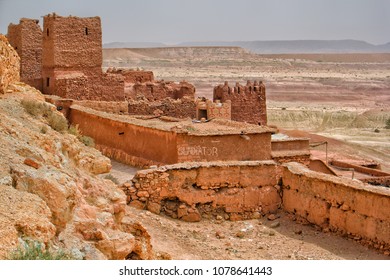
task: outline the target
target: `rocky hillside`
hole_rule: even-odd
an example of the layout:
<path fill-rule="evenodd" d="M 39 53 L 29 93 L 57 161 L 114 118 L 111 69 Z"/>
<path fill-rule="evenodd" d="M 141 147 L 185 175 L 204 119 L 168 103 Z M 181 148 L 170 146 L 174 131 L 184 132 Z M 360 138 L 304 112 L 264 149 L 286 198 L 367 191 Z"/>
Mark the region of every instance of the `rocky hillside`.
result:
<path fill-rule="evenodd" d="M 111 162 L 97 150 L 82 143 L 77 136 L 70 134 L 66 120 L 53 105 L 45 102 L 42 93 L 22 83 L 17 82 L 18 68 L 14 63 L 17 59 L 14 52 L 6 42 L 0 40 L 1 59 L 0 63 L 1 79 L 5 93 L 0 96 L 0 259 L 5 259 L 17 248 L 22 248 L 31 241 L 38 242 L 55 251 L 62 250 L 72 258 L 79 259 L 116 259 L 135 258 L 148 259 L 153 257 L 149 236 L 141 225 L 126 216 L 126 196 L 111 180 L 103 179 L 96 175 L 110 172 Z"/>

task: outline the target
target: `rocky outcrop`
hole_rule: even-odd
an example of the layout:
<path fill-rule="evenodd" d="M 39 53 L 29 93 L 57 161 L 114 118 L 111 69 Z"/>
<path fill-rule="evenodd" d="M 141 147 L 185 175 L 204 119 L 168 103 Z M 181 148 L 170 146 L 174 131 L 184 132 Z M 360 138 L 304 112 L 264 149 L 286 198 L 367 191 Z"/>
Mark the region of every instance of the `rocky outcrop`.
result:
<path fill-rule="evenodd" d="M 32 116 L 21 102 L 27 98 L 31 101 L 28 106 L 47 106 L 57 118 L 63 118 L 62 114 L 51 110 L 55 107 L 45 102 L 41 94 L 29 87 L 17 83 L 8 96 L 0 100 L 0 249 L 0 258 L 6 258 L 11 251 L 21 245 L 26 238 L 43 242 L 49 246 L 54 245 L 70 253 L 74 258 L 85 259 L 120 259 L 133 258 L 134 255 L 149 258 L 153 255 L 151 250 L 141 254 L 146 241 L 148 247 L 151 241 L 134 236 L 134 228 L 128 220 L 124 224 L 122 221 L 125 215 L 126 196 L 112 181 L 101 178 L 95 175 L 110 172 L 112 162 L 95 149 L 86 146 L 75 136 L 64 131 L 60 133 L 51 128 L 45 114 Z"/>
<path fill-rule="evenodd" d="M 12 48 L 7 39 L 4 35 L 0 34 L 0 94 L 4 94 L 9 86 L 14 83 L 19 81 L 20 77 L 20 60 L 18 55 L 16 51 Z"/>

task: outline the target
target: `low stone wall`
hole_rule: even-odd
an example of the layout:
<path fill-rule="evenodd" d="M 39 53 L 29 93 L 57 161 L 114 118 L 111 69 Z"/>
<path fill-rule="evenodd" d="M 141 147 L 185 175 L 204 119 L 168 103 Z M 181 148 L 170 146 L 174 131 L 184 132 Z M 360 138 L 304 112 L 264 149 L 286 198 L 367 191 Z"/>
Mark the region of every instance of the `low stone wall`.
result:
<path fill-rule="evenodd" d="M 371 186 L 355 180 L 346 179 L 314 172 L 296 163 L 289 163 L 285 165 L 282 177 L 283 183 L 283 209 L 305 219 L 311 223 L 330 230 L 352 235 L 357 239 L 362 239 L 379 248 L 390 248 L 390 190 L 386 188 Z"/>
<path fill-rule="evenodd" d="M 280 189 L 278 182 L 281 168 L 272 161 L 253 161 L 249 162 L 221 162 L 199 163 L 189 163 L 170 165 L 155 169 L 144 170 L 137 172 L 131 184 L 125 184 L 123 188 L 128 197 L 128 201 L 131 205 L 141 208 L 145 208 L 157 214 L 164 213 L 169 216 L 191 222 L 198 221 L 203 217 L 208 218 L 220 216 L 228 220 L 236 220 L 258 218 L 263 214 L 275 212 L 281 205 Z"/>
<path fill-rule="evenodd" d="M 251 161 L 241 162 L 226 162 L 187 163 L 164 166 L 157 169 L 151 169 L 138 171 L 131 183 L 125 183 L 122 187 L 127 196 L 127 202 L 134 207 L 145 209 L 158 214 L 162 213 L 171 217 L 193 222 L 198 221 L 202 218 L 214 218 L 220 216 L 228 220 L 253 219 L 265 214 L 274 212 L 280 209 L 295 215 L 300 219 L 316 225 L 327 231 L 331 231 L 349 235 L 365 244 L 371 245 L 382 250 L 390 250 L 390 189 L 382 187 L 371 186 L 358 181 L 315 172 L 298 163 L 287 163 L 283 165 L 279 165 L 273 161 Z"/>

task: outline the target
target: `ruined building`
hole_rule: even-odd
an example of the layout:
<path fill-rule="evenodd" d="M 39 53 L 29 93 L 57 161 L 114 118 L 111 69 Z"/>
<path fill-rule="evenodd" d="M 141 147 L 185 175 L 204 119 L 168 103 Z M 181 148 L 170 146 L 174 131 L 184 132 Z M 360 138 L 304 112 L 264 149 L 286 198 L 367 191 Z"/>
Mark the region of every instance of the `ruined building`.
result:
<path fill-rule="evenodd" d="M 260 82 L 254 81 L 255 82 L 248 81 L 246 86 L 243 86 L 238 83 L 232 89 L 226 81 L 223 85 L 219 85 L 214 88 L 213 97 L 213 101 L 219 100 L 223 103 L 230 99 L 231 103 L 231 120 L 240 121 L 261 125 L 267 125 L 266 100 L 265 86 L 261 80 Z"/>

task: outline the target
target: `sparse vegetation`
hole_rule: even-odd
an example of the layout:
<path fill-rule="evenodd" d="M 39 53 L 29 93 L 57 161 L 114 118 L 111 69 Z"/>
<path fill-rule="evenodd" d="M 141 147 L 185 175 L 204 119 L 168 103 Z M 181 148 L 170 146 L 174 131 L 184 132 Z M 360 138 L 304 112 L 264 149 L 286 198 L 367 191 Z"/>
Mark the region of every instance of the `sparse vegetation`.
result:
<path fill-rule="evenodd" d="M 106 175 L 104 178 L 110 180 L 117 185 L 119 184 L 119 180 L 114 176 L 111 174 Z"/>
<path fill-rule="evenodd" d="M 73 258 L 61 250 L 54 250 L 49 248 L 45 248 L 43 244 L 37 241 L 26 241 L 24 246 L 20 247 L 10 254 L 9 259 L 12 260 L 69 260 Z"/>
<path fill-rule="evenodd" d="M 80 138 L 82 134 L 81 133 L 79 129 L 79 128 L 78 124 L 74 125 L 70 125 L 69 130 L 68 128 L 68 133 L 73 135 L 77 137 L 78 138 Z"/>
<path fill-rule="evenodd" d="M 33 116 L 37 117 L 38 116 L 46 116 L 49 114 L 50 110 L 46 103 L 34 100 L 27 99 L 23 99 L 21 102 L 22 106 L 25 108 L 26 112 Z"/>
<path fill-rule="evenodd" d="M 46 134 L 47 132 L 47 126 L 45 125 L 44 124 L 41 128 L 40 132 L 43 134 Z"/>
<path fill-rule="evenodd" d="M 90 147 L 94 147 L 95 145 L 94 139 L 88 136 L 84 136 L 84 135 L 80 137 L 79 140 L 87 146 Z"/>
<path fill-rule="evenodd" d="M 25 108 L 26 112 L 35 117 L 44 117 L 47 121 L 50 127 L 59 132 L 65 131 L 68 127 L 68 123 L 65 117 L 61 114 L 55 111 L 51 110 L 50 105 L 44 102 L 38 101 L 37 100 L 23 99 L 21 102 L 22 106 Z M 46 133 L 48 131 L 44 132 L 41 130 L 42 133 Z"/>
<path fill-rule="evenodd" d="M 386 129 L 390 129 L 390 119 L 389 117 L 386 121 L 385 127 Z"/>
<path fill-rule="evenodd" d="M 48 115 L 47 120 L 49 125 L 55 130 L 59 132 L 63 132 L 67 130 L 68 128 L 68 123 L 65 117 L 61 114 L 53 112 L 52 112 Z"/>

